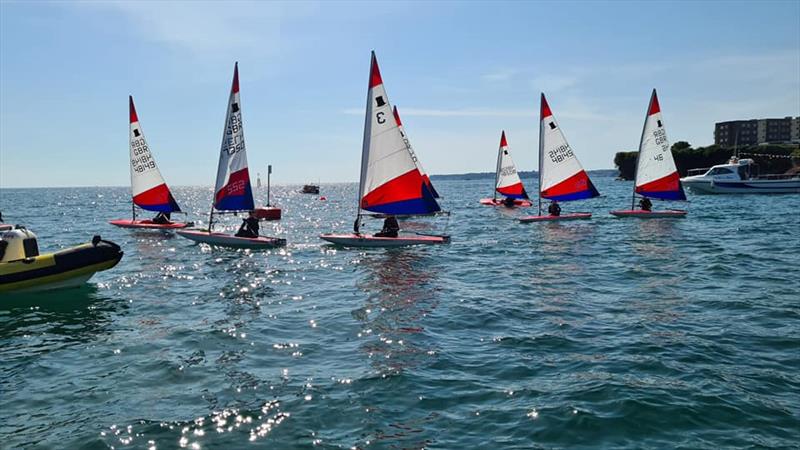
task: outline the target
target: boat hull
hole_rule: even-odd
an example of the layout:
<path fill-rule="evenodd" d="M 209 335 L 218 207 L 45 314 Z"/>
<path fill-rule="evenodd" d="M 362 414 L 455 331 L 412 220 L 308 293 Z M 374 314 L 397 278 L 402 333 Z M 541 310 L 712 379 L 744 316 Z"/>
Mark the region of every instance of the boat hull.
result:
<path fill-rule="evenodd" d="M 480 204 L 490 206 L 505 206 L 503 200 L 490 198 L 484 198 L 479 201 Z M 528 200 L 522 199 L 514 199 L 514 207 L 528 207 L 532 206 L 532 202 Z"/>
<path fill-rule="evenodd" d="M 698 177 L 689 177 L 681 180 L 681 183 L 695 193 L 702 194 L 775 194 L 800 193 L 800 178 L 786 179 L 724 180 L 711 180 Z"/>
<path fill-rule="evenodd" d="M 109 221 L 108 223 L 122 228 L 137 229 L 152 229 L 165 230 L 185 228 L 194 225 L 190 222 L 188 223 L 178 222 L 173 222 L 166 224 L 157 224 L 148 219 L 144 220 L 117 219 Z"/>
<path fill-rule="evenodd" d="M 322 234 L 319 238 L 337 245 L 349 247 L 364 247 L 379 248 L 398 247 L 418 245 L 424 245 L 445 244 L 450 242 L 450 236 L 420 235 L 401 235 L 396 238 L 381 237 L 365 234 Z"/>
<path fill-rule="evenodd" d="M 619 210 L 615 211 L 611 211 L 610 214 L 622 218 L 630 217 L 646 219 L 667 218 L 683 218 L 687 215 L 687 211 L 683 210 L 671 210 L 655 211 L 633 210 Z"/>
<path fill-rule="evenodd" d="M 518 219 L 522 223 L 547 222 L 556 222 L 565 221 L 584 220 L 591 219 L 592 215 L 591 213 L 582 213 L 578 213 L 564 214 L 557 216 L 550 215 L 540 216 L 525 216 Z"/>
<path fill-rule="evenodd" d="M 97 244 L 89 243 L 58 251 L 16 261 L 0 263 L 0 293 L 11 292 L 35 292 L 81 286 L 97 272 L 113 268 L 121 259 L 124 254 L 118 245 L 107 241 L 98 240 Z"/>
<path fill-rule="evenodd" d="M 286 240 L 279 238 L 261 236 L 257 238 L 253 238 L 239 237 L 229 234 L 199 230 L 180 230 L 176 232 L 181 236 L 196 242 L 216 246 L 234 248 L 257 249 L 270 249 L 286 245 Z"/>

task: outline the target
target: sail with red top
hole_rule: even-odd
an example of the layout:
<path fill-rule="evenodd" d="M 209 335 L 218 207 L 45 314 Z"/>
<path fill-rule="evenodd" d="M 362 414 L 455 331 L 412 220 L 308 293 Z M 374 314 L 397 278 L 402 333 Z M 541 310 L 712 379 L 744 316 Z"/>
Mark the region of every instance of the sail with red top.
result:
<path fill-rule="evenodd" d="M 359 193 L 359 206 L 360 210 L 393 215 L 421 215 L 439 212 L 440 208 L 431 190 L 426 183 L 402 132 L 394 117 L 374 52 L 372 52 L 365 120 Z"/>
<path fill-rule="evenodd" d="M 496 177 L 495 190 L 506 197 L 516 199 L 529 199 L 528 195 L 518 174 L 516 167 L 508 149 L 505 133 L 502 130 L 498 154 L 496 172 Z"/>
<path fill-rule="evenodd" d="M 140 124 L 132 97 L 129 95 L 129 140 L 132 200 L 135 205 L 146 210 L 168 213 L 181 211 L 170 190 L 161 174 L 151 153 Z"/>
<path fill-rule="evenodd" d="M 653 89 L 644 126 L 639 148 L 635 180 L 635 193 L 641 196 L 666 200 L 687 200 L 681 184 L 679 176 L 666 134 L 656 90 Z"/>
<path fill-rule="evenodd" d="M 248 169 L 243 129 L 238 72 L 238 63 L 235 64 L 232 86 L 227 107 L 224 132 L 221 145 L 217 176 L 215 186 L 215 193 L 213 207 L 218 210 L 238 211 L 255 209 Z"/>

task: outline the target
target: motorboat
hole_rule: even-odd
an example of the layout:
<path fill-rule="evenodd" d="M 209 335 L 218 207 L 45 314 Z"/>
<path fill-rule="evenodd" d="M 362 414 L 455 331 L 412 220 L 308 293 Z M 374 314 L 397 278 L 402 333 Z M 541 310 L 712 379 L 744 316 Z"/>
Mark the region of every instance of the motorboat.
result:
<path fill-rule="evenodd" d="M 716 165 L 710 168 L 696 169 L 690 170 L 687 176 L 680 180 L 682 184 L 698 194 L 735 194 L 766 193 L 770 194 L 781 193 L 800 193 L 800 172 L 796 171 L 790 174 L 770 175 L 758 175 L 758 166 L 752 159 L 732 157 L 727 164 Z"/>

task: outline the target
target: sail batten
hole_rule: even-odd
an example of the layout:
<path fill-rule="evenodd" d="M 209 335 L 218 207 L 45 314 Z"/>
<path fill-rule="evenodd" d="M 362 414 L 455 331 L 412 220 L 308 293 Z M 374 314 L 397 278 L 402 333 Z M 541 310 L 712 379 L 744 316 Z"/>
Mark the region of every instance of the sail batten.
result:
<path fill-rule="evenodd" d="M 374 52 L 371 61 L 365 120 L 364 139 L 362 149 L 362 167 L 359 191 L 359 210 L 398 215 L 430 214 L 441 210 L 426 182 L 422 171 L 403 131 L 399 119 L 389 101 Z"/>
<path fill-rule="evenodd" d="M 181 211 L 162 175 L 151 153 L 140 124 L 132 97 L 129 95 L 129 142 L 132 200 L 135 205 L 145 210 L 168 213 Z"/>
<path fill-rule="evenodd" d="M 540 180 L 539 193 L 541 198 L 557 201 L 567 201 L 578 200 L 596 197 L 600 195 L 580 163 L 566 139 L 552 112 L 543 93 L 542 92 L 540 108 Z"/>
<path fill-rule="evenodd" d="M 666 200 L 687 200 L 681 184 L 678 173 L 666 133 L 656 91 L 653 89 L 643 129 L 637 161 L 634 193 L 641 196 Z"/>
<path fill-rule="evenodd" d="M 254 209 L 254 203 L 247 162 L 245 143 L 244 139 L 238 75 L 238 63 L 236 63 L 227 109 L 224 129 L 220 151 L 213 206 L 216 210 L 227 211 L 250 210 Z"/>

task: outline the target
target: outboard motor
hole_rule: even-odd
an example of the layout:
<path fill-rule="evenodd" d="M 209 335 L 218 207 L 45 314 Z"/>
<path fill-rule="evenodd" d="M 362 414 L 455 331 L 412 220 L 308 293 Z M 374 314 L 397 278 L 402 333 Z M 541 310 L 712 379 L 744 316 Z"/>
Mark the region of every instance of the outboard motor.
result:
<path fill-rule="evenodd" d="M 38 244 L 36 235 L 31 231 L 21 226 L 17 225 L 12 229 L 6 229 L 0 233 L 0 262 L 9 262 L 39 256 Z"/>

